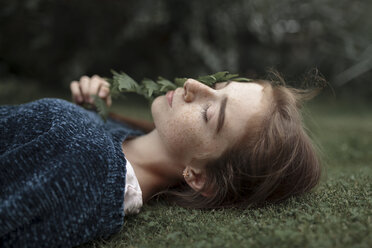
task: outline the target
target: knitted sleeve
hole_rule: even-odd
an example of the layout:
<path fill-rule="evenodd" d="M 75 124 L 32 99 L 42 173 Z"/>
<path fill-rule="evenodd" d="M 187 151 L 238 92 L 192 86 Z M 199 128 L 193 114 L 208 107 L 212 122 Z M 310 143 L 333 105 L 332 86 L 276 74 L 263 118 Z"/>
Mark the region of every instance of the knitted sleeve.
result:
<path fill-rule="evenodd" d="M 99 237 L 105 238 L 120 230 L 124 220 L 124 206 L 125 168 L 126 162 L 121 146 L 122 141 L 129 135 L 140 135 L 141 133 L 122 126 L 112 121 L 105 123 L 95 113 L 83 109 L 66 101 L 58 99 L 42 99 L 37 101 L 17 106 L 0 106 L 0 247 L 26 247 L 71 247 Z"/>

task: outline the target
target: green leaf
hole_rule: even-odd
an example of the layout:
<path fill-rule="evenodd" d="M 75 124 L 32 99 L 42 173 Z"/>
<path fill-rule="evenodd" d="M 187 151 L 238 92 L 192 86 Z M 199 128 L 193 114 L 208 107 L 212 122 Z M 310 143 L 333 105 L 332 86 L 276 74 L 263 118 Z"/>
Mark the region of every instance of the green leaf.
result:
<path fill-rule="evenodd" d="M 165 92 L 170 90 L 174 90 L 178 87 L 170 81 L 162 77 L 158 77 L 157 83 L 161 85 L 160 91 Z"/>
<path fill-rule="evenodd" d="M 255 80 L 246 78 L 240 77 L 237 78 L 233 78 L 232 80 L 238 82 L 252 82 Z"/>
<path fill-rule="evenodd" d="M 176 85 L 180 87 L 184 87 L 183 86 L 185 82 L 188 78 L 175 78 L 174 80 Z"/>
<path fill-rule="evenodd" d="M 158 94 L 160 89 L 160 88 L 159 84 L 156 84 L 153 80 L 145 78 L 141 82 L 144 87 L 145 90 L 145 94 L 150 98 L 153 94 L 153 93 Z"/>
<path fill-rule="evenodd" d="M 231 81 L 244 82 L 251 82 L 254 80 L 250 79 L 241 77 L 240 78 L 238 74 L 231 74 L 227 71 L 221 71 L 223 72 L 218 72 L 214 74 L 205 76 L 198 77 L 197 81 L 198 80 L 203 83 L 207 85 L 211 86 L 216 83 L 221 82 Z"/>
<path fill-rule="evenodd" d="M 133 79 L 124 72 L 119 73 L 111 69 L 113 75 L 112 79 L 108 78 L 106 79 L 110 84 L 110 94 L 113 99 L 123 96 L 127 92 L 133 92 L 143 96 L 148 99 L 150 104 L 154 99 L 156 97 L 165 93 L 170 90 L 174 90 L 178 87 L 182 87 L 187 79 L 188 78 L 175 78 L 174 83 L 162 77 L 158 77 L 156 82 L 150 79 L 146 78 L 143 79 L 139 85 L 134 79 Z M 218 82 L 224 82 L 230 80 L 241 82 L 250 82 L 254 80 L 246 78 L 241 77 L 237 74 L 231 74 L 227 71 L 222 71 L 210 75 L 200 76 L 196 79 L 199 81 L 211 87 Z M 107 107 L 105 103 L 100 97 L 94 96 L 94 103 L 98 112 L 104 119 L 108 117 L 108 112 Z"/>
<path fill-rule="evenodd" d="M 211 86 L 218 81 L 216 79 L 213 75 L 208 75 L 206 76 L 201 76 L 197 78 L 197 80 L 209 86 Z"/>
<path fill-rule="evenodd" d="M 227 71 L 220 71 L 222 72 L 217 72 L 217 73 L 210 75 L 213 76 L 215 79 L 216 77 L 216 82 L 222 82 L 220 81 L 225 79 L 224 78 L 230 73 Z"/>
<path fill-rule="evenodd" d="M 137 82 L 129 76 L 126 73 L 122 72 L 120 74 L 114 71 L 112 71 L 113 75 L 114 73 L 113 80 L 117 85 L 119 87 L 117 87 L 120 92 L 137 92 L 140 88 Z"/>
<path fill-rule="evenodd" d="M 94 104 L 96 107 L 97 112 L 101 117 L 106 122 L 108 115 L 108 108 L 104 100 L 99 97 L 96 95 L 90 95 L 92 96 L 94 100 Z"/>
<path fill-rule="evenodd" d="M 122 96 L 120 91 L 119 90 L 119 85 L 117 81 L 112 78 L 104 78 L 104 80 L 108 82 L 110 85 L 110 94 L 112 98 L 116 98 Z"/>
<path fill-rule="evenodd" d="M 239 76 L 238 74 L 230 74 L 226 75 L 223 79 L 223 81 L 234 80 L 233 78 L 235 78 Z"/>

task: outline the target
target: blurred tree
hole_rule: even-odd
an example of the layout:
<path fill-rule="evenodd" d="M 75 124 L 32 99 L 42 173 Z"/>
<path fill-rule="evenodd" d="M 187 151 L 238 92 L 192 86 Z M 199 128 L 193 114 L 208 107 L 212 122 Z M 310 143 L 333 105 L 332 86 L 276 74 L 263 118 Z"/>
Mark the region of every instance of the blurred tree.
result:
<path fill-rule="evenodd" d="M 145 76 L 154 78 L 160 75 L 171 78 L 177 76 L 194 76 L 227 70 L 249 77 L 262 76 L 267 67 L 274 67 L 292 79 L 296 79 L 305 71 L 316 66 L 332 83 L 336 88 L 355 95 L 369 97 L 372 93 L 372 30 L 372 18 L 368 18 L 372 10 L 372 2 L 367 0 L 305 0 L 301 1 L 289 0 L 236 0 L 232 1 L 222 0 L 189 1 L 185 0 L 128 0 L 124 1 L 74 0 L 16 0 L 10 1 L 0 0 L 0 79 L 11 76 L 32 78 L 46 85 L 67 87 L 69 82 L 84 74 L 110 76 L 109 69 L 122 70 L 139 80 Z"/>

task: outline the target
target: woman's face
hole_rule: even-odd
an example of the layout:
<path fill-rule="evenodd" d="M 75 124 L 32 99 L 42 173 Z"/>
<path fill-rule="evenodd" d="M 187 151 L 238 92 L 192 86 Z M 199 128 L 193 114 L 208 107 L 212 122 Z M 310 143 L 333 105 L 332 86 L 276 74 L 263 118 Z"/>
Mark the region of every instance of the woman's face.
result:
<path fill-rule="evenodd" d="M 170 106 L 168 99 L 172 92 L 168 92 L 167 95 L 157 97 L 154 101 L 151 108 L 154 121 L 157 131 L 167 150 L 173 157 L 188 163 L 196 163 L 200 162 L 201 165 L 211 159 L 218 158 L 227 149 L 234 144 L 234 142 L 246 132 L 244 128 L 249 120 L 258 112 L 265 111 L 263 98 L 263 88 L 260 84 L 254 83 L 225 82 L 216 84 L 214 89 L 207 86 L 193 79 L 188 79 L 185 83 L 183 88 L 177 88 L 174 92 Z"/>

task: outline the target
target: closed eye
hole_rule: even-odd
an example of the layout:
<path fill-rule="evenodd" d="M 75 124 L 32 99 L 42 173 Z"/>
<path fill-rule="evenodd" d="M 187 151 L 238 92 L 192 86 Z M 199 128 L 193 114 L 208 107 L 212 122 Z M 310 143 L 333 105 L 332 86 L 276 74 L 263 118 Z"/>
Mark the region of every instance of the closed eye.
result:
<path fill-rule="evenodd" d="M 208 120 L 207 111 L 210 106 L 210 104 L 206 104 L 203 109 L 202 112 L 202 116 L 206 123 L 208 122 Z M 227 81 L 223 86 L 218 88 L 217 90 L 221 89 L 227 86 L 231 83 L 231 81 Z M 211 86 L 213 87 L 211 88 L 216 89 L 216 87 L 217 83 L 216 83 Z"/>
<path fill-rule="evenodd" d="M 208 122 L 207 111 L 210 105 L 206 105 L 203 109 L 202 113 L 203 119 L 204 117 L 205 122 Z"/>

